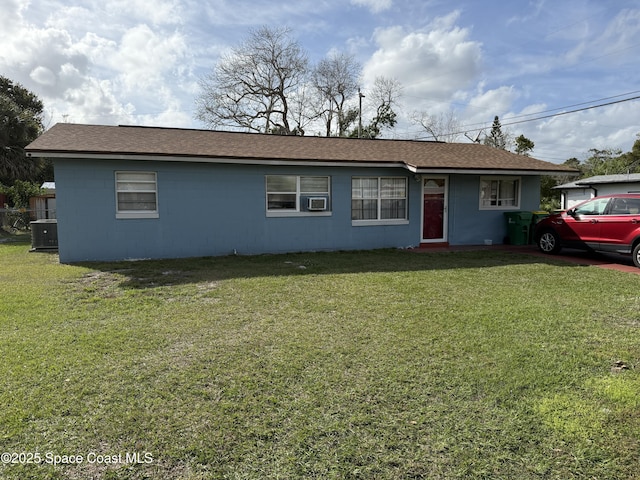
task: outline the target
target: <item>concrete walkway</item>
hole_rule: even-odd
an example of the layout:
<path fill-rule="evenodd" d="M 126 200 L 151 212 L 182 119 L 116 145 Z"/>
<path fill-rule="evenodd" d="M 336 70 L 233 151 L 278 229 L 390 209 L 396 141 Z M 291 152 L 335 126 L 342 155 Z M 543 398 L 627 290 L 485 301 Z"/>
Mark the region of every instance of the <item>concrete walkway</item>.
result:
<path fill-rule="evenodd" d="M 440 252 L 473 251 L 485 250 L 492 251 L 502 251 L 535 256 L 548 259 L 560 260 L 565 262 L 583 265 L 592 265 L 602 268 L 640 275 L 640 268 L 635 267 L 631 258 L 627 256 L 587 252 L 579 250 L 569 249 L 563 249 L 559 255 L 550 255 L 540 252 L 536 245 L 525 245 L 521 246 L 509 245 L 494 245 L 490 246 L 480 245 L 475 246 L 443 246 L 416 248 L 411 250 L 418 253 L 423 252 Z"/>

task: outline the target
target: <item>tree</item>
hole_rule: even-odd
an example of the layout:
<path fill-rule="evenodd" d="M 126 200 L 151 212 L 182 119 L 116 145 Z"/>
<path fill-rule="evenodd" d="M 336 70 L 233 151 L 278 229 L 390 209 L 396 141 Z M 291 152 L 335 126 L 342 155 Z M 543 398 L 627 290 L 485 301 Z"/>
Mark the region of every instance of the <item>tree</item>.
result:
<path fill-rule="evenodd" d="M 581 164 L 580 166 L 580 162 L 577 158 L 573 157 L 572 157 L 563 162 L 563 165 L 580 170 Z"/>
<path fill-rule="evenodd" d="M 640 133 L 636 135 L 637 138 L 632 147 L 632 150 L 621 155 L 620 159 L 622 168 L 627 170 L 619 173 L 640 173 Z"/>
<path fill-rule="evenodd" d="M 358 136 L 351 129 L 361 113 L 357 105 L 357 85 L 361 68 L 353 57 L 341 54 L 335 54 L 320 62 L 315 69 L 310 69 L 306 54 L 291 36 L 289 29 L 264 27 L 250 33 L 247 39 L 220 59 L 210 74 L 200 79 L 201 93 L 196 99 L 196 117 L 210 128 L 226 127 L 261 133 L 292 135 L 303 135 L 310 125 L 316 126 L 320 120 L 325 135 Z M 397 120 L 393 108 L 400 93 L 400 84 L 395 81 L 381 78 L 376 80 L 369 99 L 375 106 L 375 115 L 365 130 L 366 137 L 373 138 L 380 136 L 383 129 L 393 127 Z"/>
<path fill-rule="evenodd" d="M 412 122 L 421 126 L 430 137 L 437 141 L 443 141 L 448 143 L 457 141 L 460 136 L 461 124 L 457 119 L 453 110 L 450 110 L 446 113 L 441 113 L 438 115 L 429 115 L 426 111 L 414 112 L 411 117 Z"/>
<path fill-rule="evenodd" d="M 24 148 L 43 132 L 43 104 L 34 93 L 0 75 L 0 183 L 12 184 L 17 180 L 37 180 L 39 173 L 43 167 L 43 162 L 26 157 Z"/>
<path fill-rule="evenodd" d="M 11 187 L 0 186 L 0 193 L 6 194 L 9 200 L 9 204 L 16 208 L 29 208 L 30 204 L 29 205 L 30 198 L 38 195 L 42 193 L 42 189 L 35 183 L 20 180 L 16 180 Z"/>
<path fill-rule="evenodd" d="M 553 211 L 561 208 L 561 191 L 554 188 L 557 186 L 574 181 L 579 175 L 566 173 L 564 174 L 549 176 L 541 176 L 541 209 L 547 211 Z M 582 171 L 582 166 L 577 158 L 573 157 L 563 162 L 563 165 Z"/>
<path fill-rule="evenodd" d="M 622 152 L 620 150 L 608 148 L 604 149 L 599 149 L 593 148 L 588 151 L 592 154 L 584 162 L 582 170 L 585 177 L 589 177 L 599 175 L 608 175 L 622 173 L 626 173 L 626 166 L 621 159 Z"/>
<path fill-rule="evenodd" d="M 556 177 L 552 176 L 542 176 L 540 180 L 541 197 L 540 206 L 541 210 L 550 211 L 556 210 L 560 208 L 561 200 L 561 192 L 553 188 L 559 184 Z"/>
<path fill-rule="evenodd" d="M 308 72 L 308 62 L 306 54 L 295 40 L 291 38 L 289 29 L 263 27 L 251 32 L 247 40 L 233 49 L 218 62 L 212 73 L 201 80 L 202 93 L 197 99 L 197 117 L 206 124 L 214 128 L 222 126 L 231 127 L 242 127 L 252 131 L 264 133 L 297 134 L 303 133 L 305 115 L 292 109 L 292 106 L 304 106 L 307 102 L 296 102 L 292 100 L 305 94 L 303 88 Z"/>
<path fill-rule="evenodd" d="M 579 178 L 586 178 L 599 175 L 607 175 L 636 173 L 640 172 L 640 134 L 637 134 L 637 138 L 632 147 L 631 151 L 623 153 L 620 149 L 608 148 L 601 149 L 593 148 L 589 150 L 590 156 L 582 162 L 575 158 L 568 159 L 564 164 L 575 168 L 580 171 Z"/>
<path fill-rule="evenodd" d="M 516 153 L 520 155 L 529 156 L 529 152 L 532 151 L 535 145 L 534 142 L 527 138 L 522 134 L 515 139 L 516 149 Z"/>
<path fill-rule="evenodd" d="M 383 128 L 391 128 L 395 126 L 397 122 L 397 115 L 393 109 L 401 95 L 401 85 L 397 80 L 384 77 L 376 77 L 370 96 L 370 103 L 376 106 L 376 114 L 367 126 L 363 126 L 360 136 L 363 138 L 375 139 L 381 136 Z M 354 138 L 359 136 L 359 128 L 355 127 L 351 132 L 349 136 Z"/>
<path fill-rule="evenodd" d="M 354 107 L 347 107 L 348 100 L 356 94 L 361 70 L 361 66 L 353 56 L 338 53 L 320 61 L 314 70 L 312 78 L 313 85 L 318 93 L 320 108 L 319 115 L 324 121 L 326 137 L 334 134 L 338 136 L 345 136 L 347 130 L 354 119 Z"/>
<path fill-rule="evenodd" d="M 484 144 L 491 146 L 495 148 L 506 150 L 507 146 L 507 136 L 503 133 L 500 122 L 498 116 L 495 116 L 494 119 L 490 134 L 484 138 Z"/>

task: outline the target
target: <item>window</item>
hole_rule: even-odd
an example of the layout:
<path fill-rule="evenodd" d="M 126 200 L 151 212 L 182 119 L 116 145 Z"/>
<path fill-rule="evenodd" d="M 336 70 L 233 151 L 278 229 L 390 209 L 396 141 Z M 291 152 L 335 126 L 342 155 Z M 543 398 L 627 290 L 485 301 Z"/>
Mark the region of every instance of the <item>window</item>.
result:
<path fill-rule="evenodd" d="M 266 198 L 267 212 L 271 216 L 283 216 L 299 214 L 325 214 L 329 211 L 330 185 L 330 178 L 326 176 L 305 176 L 283 175 L 266 175 Z M 316 199 L 326 199 L 322 203 Z M 324 208 L 317 208 L 323 203 Z"/>
<path fill-rule="evenodd" d="M 372 222 L 405 223 L 407 219 L 407 179 L 403 177 L 353 177 L 352 182 L 352 221 L 361 223 Z"/>
<path fill-rule="evenodd" d="M 603 215 L 607 206 L 609 202 L 609 198 L 599 198 L 584 203 L 575 208 L 574 211 L 576 216 L 585 215 Z"/>
<path fill-rule="evenodd" d="M 628 198 L 614 198 L 611 205 L 609 214 L 614 215 L 638 215 L 640 212 L 640 199 L 636 198 Z"/>
<path fill-rule="evenodd" d="M 116 188 L 116 218 L 158 218 L 157 195 L 157 177 L 155 172 L 115 172 Z"/>
<path fill-rule="evenodd" d="M 519 208 L 520 200 L 520 177 L 498 177 L 494 178 L 488 177 L 481 177 L 480 182 L 480 209 L 514 209 Z"/>

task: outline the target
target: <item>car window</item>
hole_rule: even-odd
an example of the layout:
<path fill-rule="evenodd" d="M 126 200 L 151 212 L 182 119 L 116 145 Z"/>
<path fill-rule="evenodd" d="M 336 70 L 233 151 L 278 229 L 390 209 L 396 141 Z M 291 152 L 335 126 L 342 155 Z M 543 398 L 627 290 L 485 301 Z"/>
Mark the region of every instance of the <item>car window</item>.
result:
<path fill-rule="evenodd" d="M 609 202 L 609 198 L 602 198 L 600 199 L 596 199 L 586 202 L 579 206 L 574 209 L 576 215 L 602 215 L 604 212 L 608 202 Z"/>
<path fill-rule="evenodd" d="M 629 211 L 626 199 L 622 198 L 615 198 L 612 202 L 611 208 L 609 213 L 612 215 L 620 215 L 629 214 Z"/>
<path fill-rule="evenodd" d="M 639 215 L 640 213 L 640 198 L 628 198 L 626 200 L 629 212 L 629 214 L 635 215 Z"/>
<path fill-rule="evenodd" d="M 612 201 L 611 208 L 608 214 L 615 215 L 637 215 L 640 211 L 640 199 L 632 198 L 616 198 Z"/>

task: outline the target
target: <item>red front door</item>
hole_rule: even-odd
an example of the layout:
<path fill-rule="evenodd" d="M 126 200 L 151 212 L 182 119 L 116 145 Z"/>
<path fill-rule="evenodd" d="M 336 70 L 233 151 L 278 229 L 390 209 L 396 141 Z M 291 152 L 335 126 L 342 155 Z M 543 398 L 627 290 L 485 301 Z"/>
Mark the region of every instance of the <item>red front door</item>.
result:
<path fill-rule="evenodd" d="M 446 219 L 446 177 L 425 177 L 423 179 L 423 212 L 422 241 L 446 241 L 445 231 Z"/>

